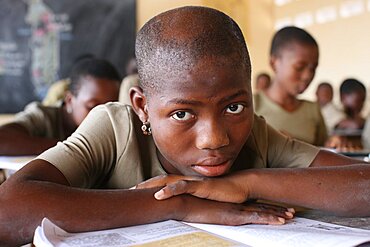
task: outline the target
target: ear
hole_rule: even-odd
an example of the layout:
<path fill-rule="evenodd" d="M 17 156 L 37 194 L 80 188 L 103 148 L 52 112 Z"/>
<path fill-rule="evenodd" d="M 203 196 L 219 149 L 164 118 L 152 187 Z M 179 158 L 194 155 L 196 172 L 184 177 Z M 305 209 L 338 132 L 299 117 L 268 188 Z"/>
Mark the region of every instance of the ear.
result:
<path fill-rule="evenodd" d="M 276 71 L 276 63 L 278 59 L 279 58 L 274 55 L 271 55 L 269 61 L 270 66 L 275 73 Z"/>
<path fill-rule="evenodd" d="M 66 106 L 68 106 L 72 104 L 72 100 L 74 96 L 73 95 L 70 91 L 66 91 L 65 97 L 64 98 L 64 102 Z"/>
<path fill-rule="evenodd" d="M 147 122 L 149 117 L 148 115 L 147 108 L 147 99 L 143 92 L 143 91 L 139 86 L 135 86 L 130 88 L 129 93 L 131 101 L 132 106 L 135 112 L 138 116 L 142 122 Z"/>

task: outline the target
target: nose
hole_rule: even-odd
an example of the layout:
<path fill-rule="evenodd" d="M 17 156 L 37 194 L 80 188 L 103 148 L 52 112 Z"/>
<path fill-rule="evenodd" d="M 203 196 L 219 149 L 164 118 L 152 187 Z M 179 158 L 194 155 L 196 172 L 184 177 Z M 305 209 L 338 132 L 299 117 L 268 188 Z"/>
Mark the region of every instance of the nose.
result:
<path fill-rule="evenodd" d="M 213 120 L 211 121 L 205 121 L 201 123 L 197 131 L 196 143 L 196 147 L 199 149 L 206 149 L 215 150 L 225 146 L 229 145 L 230 141 L 227 131 L 227 130 L 223 125 L 223 124 L 218 123 L 218 121 Z"/>
<path fill-rule="evenodd" d="M 315 75 L 315 69 L 313 68 L 307 67 L 309 68 L 306 68 L 302 74 L 302 79 L 307 85 L 308 86 L 309 84 L 313 79 Z"/>

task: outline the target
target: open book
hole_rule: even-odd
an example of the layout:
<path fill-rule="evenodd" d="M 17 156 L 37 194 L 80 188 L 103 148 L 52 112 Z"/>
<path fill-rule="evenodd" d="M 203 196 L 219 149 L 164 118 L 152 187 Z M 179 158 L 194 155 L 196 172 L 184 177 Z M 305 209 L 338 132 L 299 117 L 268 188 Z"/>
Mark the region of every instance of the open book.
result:
<path fill-rule="evenodd" d="M 265 225 L 225 226 L 220 225 L 187 223 L 171 220 L 155 223 L 109 230 L 80 233 L 69 233 L 60 228 L 47 219 L 43 219 L 42 224 L 36 229 L 34 237 L 34 245 L 38 247 L 57 246 L 63 247 L 86 246 L 138 246 L 143 247 L 166 246 L 275 246 L 297 246 L 301 247 L 308 246 L 334 246 L 338 247 L 343 246 L 355 246 L 370 241 L 370 230 L 364 230 L 351 228 L 297 217 L 284 225 L 277 226 Z"/>

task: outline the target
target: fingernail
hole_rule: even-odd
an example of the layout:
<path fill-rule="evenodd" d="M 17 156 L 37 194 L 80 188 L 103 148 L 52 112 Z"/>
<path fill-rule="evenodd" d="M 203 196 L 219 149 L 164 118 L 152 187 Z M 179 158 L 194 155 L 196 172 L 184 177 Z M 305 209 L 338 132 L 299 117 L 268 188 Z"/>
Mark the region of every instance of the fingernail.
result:
<path fill-rule="evenodd" d="M 295 209 L 293 208 L 287 208 L 288 212 L 295 213 Z"/>
<path fill-rule="evenodd" d="M 278 217 L 278 219 L 283 225 L 285 223 L 285 219 L 280 217 Z"/>
<path fill-rule="evenodd" d="M 285 212 L 286 215 L 291 218 L 293 217 L 293 213 L 291 212 Z"/>
<path fill-rule="evenodd" d="M 164 195 L 164 194 L 163 190 L 161 190 L 157 192 L 154 194 L 154 197 L 157 199 L 162 199 Z"/>

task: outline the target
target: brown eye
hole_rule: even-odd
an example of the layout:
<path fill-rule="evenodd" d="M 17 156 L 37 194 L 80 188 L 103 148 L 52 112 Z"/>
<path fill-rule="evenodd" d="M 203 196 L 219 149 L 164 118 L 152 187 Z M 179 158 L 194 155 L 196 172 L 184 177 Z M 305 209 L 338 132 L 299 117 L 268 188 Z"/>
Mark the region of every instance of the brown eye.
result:
<path fill-rule="evenodd" d="M 184 121 L 188 120 L 194 117 L 193 116 L 191 113 L 184 111 L 179 111 L 175 113 L 172 116 L 172 118 L 176 119 L 174 120 Z"/>
<path fill-rule="evenodd" d="M 226 111 L 226 112 L 234 114 L 237 114 L 243 111 L 244 107 L 243 105 L 239 104 L 231 104 L 233 105 L 229 105 Z"/>

